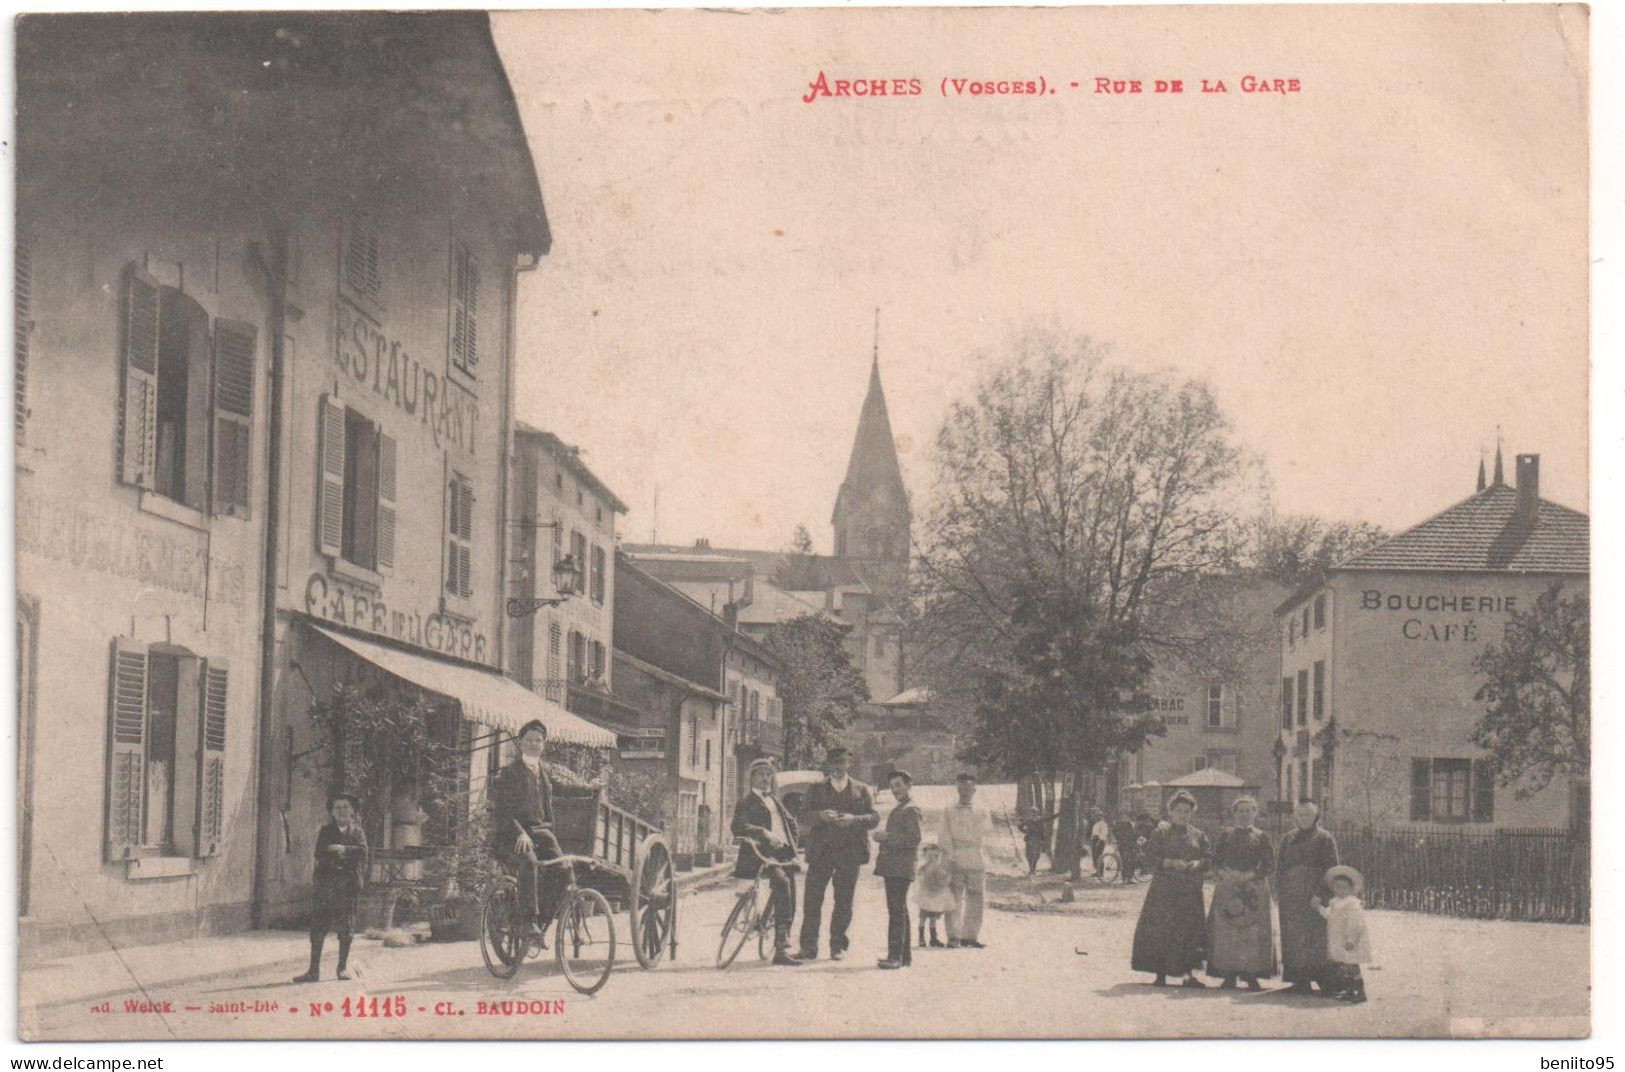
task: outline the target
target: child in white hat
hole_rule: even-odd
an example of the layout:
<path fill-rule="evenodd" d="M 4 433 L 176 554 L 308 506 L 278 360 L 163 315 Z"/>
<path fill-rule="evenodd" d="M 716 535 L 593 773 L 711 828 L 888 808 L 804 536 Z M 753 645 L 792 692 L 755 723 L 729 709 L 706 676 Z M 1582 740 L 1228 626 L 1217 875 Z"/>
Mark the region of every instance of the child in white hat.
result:
<path fill-rule="evenodd" d="M 1334 972 L 1331 996 L 1348 1003 L 1363 1003 L 1367 1000 L 1360 965 L 1371 962 L 1371 947 L 1359 894 L 1363 887 L 1363 879 L 1357 870 L 1348 866 L 1336 866 L 1327 871 L 1324 880 L 1334 895 L 1329 903 L 1317 898 L 1314 903 L 1317 910 L 1327 921 L 1328 956 Z"/>
<path fill-rule="evenodd" d="M 927 929 L 930 947 L 942 948 L 944 944 L 938 937 L 937 921 L 956 906 L 956 900 L 950 886 L 951 875 L 939 843 L 928 841 L 922 845 L 923 858 L 913 890 L 913 899 L 919 911 L 918 946 L 924 949 L 927 945 Z"/>

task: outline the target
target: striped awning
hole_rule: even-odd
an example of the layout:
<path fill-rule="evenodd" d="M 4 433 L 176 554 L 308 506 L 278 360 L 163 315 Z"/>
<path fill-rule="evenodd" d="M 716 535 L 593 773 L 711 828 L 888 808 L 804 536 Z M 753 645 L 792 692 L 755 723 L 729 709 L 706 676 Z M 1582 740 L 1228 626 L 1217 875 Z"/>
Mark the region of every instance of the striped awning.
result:
<path fill-rule="evenodd" d="M 480 670 L 397 649 L 314 625 L 313 630 L 346 650 L 398 678 L 459 703 L 465 718 L 514 734 L 530 720 L 540 720 L 548 729 L 550 738 L 595 747 L 615 747 L 616 735 L 570 712 L 556 702 L 532 692 L 494 670 Z"/>

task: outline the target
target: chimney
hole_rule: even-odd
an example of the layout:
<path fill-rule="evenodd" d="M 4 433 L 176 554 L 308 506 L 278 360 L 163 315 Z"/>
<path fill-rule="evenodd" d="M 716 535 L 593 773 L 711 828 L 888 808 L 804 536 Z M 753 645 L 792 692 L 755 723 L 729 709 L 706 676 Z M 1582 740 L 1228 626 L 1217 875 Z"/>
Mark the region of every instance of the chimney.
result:
<path fill-rule="evenodd" d="M 731 601 L 724 604 L 722 618 L 727 628 L 731 630 L 737 631 L 738 625 L 738 613 L 739 605 Z"/>
<path fill-rule="evenodd" d="M 1539 454 L 1518 454 L 1515 459 L 1515 473 L 1517 497 L 1516 519 L 1522 526 L 1533 527 L 1538 519 L 1539 495 Z"/>
<path fill-rule="evenodd" d="M 711 545 L 709 539 L 706 537 L 695 538 L 694 547 L 697 549 L 709 549 Z"/>

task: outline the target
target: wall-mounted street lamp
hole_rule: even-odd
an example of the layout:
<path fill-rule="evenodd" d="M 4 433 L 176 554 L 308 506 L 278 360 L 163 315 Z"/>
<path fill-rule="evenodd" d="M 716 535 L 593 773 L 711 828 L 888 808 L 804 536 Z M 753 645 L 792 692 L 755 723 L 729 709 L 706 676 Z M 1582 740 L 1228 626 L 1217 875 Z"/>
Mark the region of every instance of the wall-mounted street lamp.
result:
<path fill-rule="evenodd" d="M 541 608 L 561 605 L 571 597 L 580 594 L 580 566 L 571 554 L 566 554 L 553 564 L 552 577 L 558 596 L 554 598 L 509 598 L 506 602 L 506 614 L 512 618 L 521 618 L 534 614 Z M 512 522 L 513 526 L 532 529 L 543 528 L 562 528 L 561 522 L 540 522 L 530 519 Z"/>

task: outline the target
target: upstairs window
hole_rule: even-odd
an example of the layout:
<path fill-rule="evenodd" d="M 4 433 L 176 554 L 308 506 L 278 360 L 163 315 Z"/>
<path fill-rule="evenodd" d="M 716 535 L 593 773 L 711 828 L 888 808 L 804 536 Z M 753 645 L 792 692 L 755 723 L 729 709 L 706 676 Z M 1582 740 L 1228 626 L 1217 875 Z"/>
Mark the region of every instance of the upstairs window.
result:
<path fill-rule="evenodd" d="M 594 546 L 591 552 L 591 598 L 594 603 L 601 605 L 606 601 L 606 587 L 607 559 L 605 549 Z"/>
<path fill-rule="evenodd" d="M 341 244 L 340 290 L 368 310 L 376 310 L 381 301 L 383 291 L 382 242 L 376 222 L 364 214 L 355 214 L 346 223 Z"/>
<path fill-rule="evenodd" d="M 1313 717 L 1317 720 L 1323 719 L 1325 715 L 1325 661 L 1317 660 L 1313 665 Z"/>
<path fill-rule="evenodd" d="M 448 485 L 447 498 L 448 507 L 446 589 L 451 595 L 465 599 L 472 597 L 472 581 L 473 515 L 474 497 L 472 483 L 460 473 L 454 473 Z"/>
<path fill-rule="evenodd" d="M 1297 725 L 1301 727 L 1307 725 L 1308 704 L 1309 696 L 1308 670 L 1299 670 L 1297 674 L 1296 684 L 1297 690 Z"/>
<path fill-rule="evenodd" d="M 559 624 L 555 622 L 549 625 L 548 633 L 547 676 L 549 682 L 555 682 L 561 679 L 562 675 L 561 665 L 562 653 L 562 630 Z"/>
<path fill-rule="evenodd" d="M 252 461 L 252 431 L 256 373 L 256 327 L 239 321 L 211 320 L 200 303 L 177 288 L 160 285 L 154 277 L 132 264 L 126 271 L 121 318 L 121 354 L 123 381 L 119 415 L 119 479 L 201 512 L 211 508 L 218 514 L 243 517 L 248 515 Z M 25 390 L 27 332 L 19 322 L 19 382 Z"/>
<path fill-rule="evenodd" d="M 1281 684 L 1282 723 L 1282 729 L 1290 730 L 1293 725 L 1293 678 L 1289 676 L 1283 676 Z"/>
<path fill-rule="evenodd" d="M 576 581 L 575 588 L 577 593 L 584 591 L 588 566 L 587 543 L 586 538 L 580 531 L 571 531 L 571 548 L 570 552 L 574 566 Z"/>
<path fill-rule="evenodd" d="M 1316 630 L 1324 629 L 1326 624 L 1326 596 L 1322 594 L 1316 596 L 1313 605 L 1313 612 L 1314 626 Z"/>
<path fill-rule="evenodd" d="M 1234 715 L 1233 704 L 1227 703 L 1223 684 L 1215 683 L 1207 686 L 1206 709 L 1206 724 L 1208 728 L 1229 728 L 1234 726 Z"/>
<path fill-rule="evenodd" d="M 394 567 L 396 522 L 396 440 L 380 432 L 374 421 L 326 396 L 321 400 L 320 433 L 321 484 L 317 514 L 317 538 L 320 552 L 368 570 L 390 569 Z"/>
<path fill-rule="evenodd" d="M 476 376 L 479 360 L 478 305 L 479 283 L 479 262 L 464 244 L 458 243 L 454 245 L 452 270 L 450 362 L 453 368 L 470 378 Z"/>

